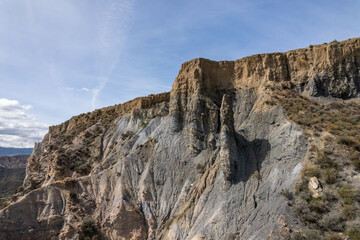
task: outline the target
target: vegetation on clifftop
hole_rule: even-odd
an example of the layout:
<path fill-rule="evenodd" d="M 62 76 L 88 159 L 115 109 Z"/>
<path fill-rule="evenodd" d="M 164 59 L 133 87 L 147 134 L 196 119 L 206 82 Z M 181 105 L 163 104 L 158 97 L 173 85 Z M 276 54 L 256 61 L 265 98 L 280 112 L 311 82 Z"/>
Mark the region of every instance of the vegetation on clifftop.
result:
<path fill-rule="evenodd" d="M 353 100 L 344 100 L 323 104 L 303 96 L 291 89 L 278 89 L 274 91 L 272 104 L 279 104 L 284 108 L 289 118 L 304 128 L 304 133 L 310 143 L 307 156 L 304 160 L 300 178 L 296 186 L 293 199 L 289 202 L 302 220 L 307 225 L 308 229 L 294 235 L 294 239 L 349 239 L 356 240 L 360 239 L 360 186 L 359 182 L 360 176 L 360 105 Z M 323 187 L 321 197 L 315 198 L 309 190 L 308 184 L 311 177 L 317 177 Z"/>

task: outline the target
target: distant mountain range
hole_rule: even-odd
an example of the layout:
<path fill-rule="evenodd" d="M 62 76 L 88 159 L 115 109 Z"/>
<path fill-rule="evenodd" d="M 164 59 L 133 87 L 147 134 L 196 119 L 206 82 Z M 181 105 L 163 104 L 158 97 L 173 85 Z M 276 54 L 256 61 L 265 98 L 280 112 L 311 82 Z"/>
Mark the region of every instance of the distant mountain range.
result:
<path fill-rule="evenodd" d="M 32 152 L 33 148 L 10 148 L 0 147 L 0 156 L 6 156 L 23 155 L 30 155 Z"/>

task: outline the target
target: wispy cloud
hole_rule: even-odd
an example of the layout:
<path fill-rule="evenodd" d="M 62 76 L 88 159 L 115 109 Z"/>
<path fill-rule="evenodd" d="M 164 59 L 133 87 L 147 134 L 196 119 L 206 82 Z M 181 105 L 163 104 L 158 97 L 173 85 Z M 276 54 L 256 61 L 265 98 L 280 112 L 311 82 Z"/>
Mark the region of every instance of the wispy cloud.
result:
<path fill-rule="evenodd" d="M 92 91 L 91 90 L 85 87 L 84 87 L 79 90 L 81 91 L 88 92 Z"/>
<path fill-rule="evenodd" d="M 40 142 L 42 138 L 48 130 L 48 126 L 44 124 L 40 123 L 32 116 L 25 112 L 33 107 L 30 105 L 21 105 L 18 101 L 1 98 L 0 101 L 0 146 L 7 147 L 33 147 L 35 142 Z"/>
<path fill-rule="evenodd" d="M 103 59 L 106 65 L 104 67 L 105 71 L 103 75 L 98 78 L 96 87 L 91 90 L 92 94 L 91 105 L 93 110 L 95 109 L 98 96 L 105 87 L 115 68 L 117 67 L 119 59 L 121 55 L 121 51 L 123 47 L 126 40 L 127 35 L 126 33 L 129 28 L 132 16 L 133 5 L 133 1 L 122 0 L 124 1 L 110 1 L 107 8 L 102 11 L 100 16 L 101 20 L 99 22 L 99 33 L 100 46 L 102 50 Z"/>

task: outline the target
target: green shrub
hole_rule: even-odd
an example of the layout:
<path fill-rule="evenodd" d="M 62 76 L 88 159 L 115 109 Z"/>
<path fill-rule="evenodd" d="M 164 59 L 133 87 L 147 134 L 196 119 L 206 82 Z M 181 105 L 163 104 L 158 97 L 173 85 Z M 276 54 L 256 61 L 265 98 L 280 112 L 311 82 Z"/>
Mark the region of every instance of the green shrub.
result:
<path fill-rule="evenodd" d="M 95 222 L 92 218 L 88 217 L 87 217 L 83 219 L 81 227 L 80 239 L 82 240 L 86 240 L 90 239 L 94 240 L 96 239 L 100 239 L 99 234 L 99 232 L 95 224 Z"/>
<path fill-rule="evenodd" d="M 354 166 L 357 171 L 360 171 L 360 158 L 358 159 L 352 160 L 352 162 Z"/>
<path fill-rule="evenodd" d="M 350 159 L 355 168 L 355 170 L 360 171 L 360 152 L 356 150 L 352 150 L 350 155 Z"/>
<path fill-rule="evenodd" d="M 77 184 L 77 180 L 72 178 L 66 178 L 65 180 L 65 184 L 66 188 L 74 188 Z"/>
<path fill-rule="evenodd" d="M 336 170 L 335 170 L 332 168 L 328 168 L 323 171 L 323 175 L 324 179 L 327 184 L 334 184 L 336 182 L 337 178 L 337 174 Z"/>
<path fill-rule="evenodd" d="M 295 240 L 305 240 L 305 237 L 299 232 L 295 232 L 297 233 L 294 233 L 293 237 L 290 239 Z"/>
<path fill-rule="evenodd" d="M 344 206 L 343 206 L 342 210 L 342 214 L 347 220 L 351 220 L 355 218 L 356 216 L 356 209 L 352 206 L 354 205 L 346 205 Z"/>
<path fill-rule="evenodd" d="M 2 209 L 8 206 L 8 202 L 4 201 L 0 201 L 0 209 Z"/>
<path fill-rule="evenodd" d="M 70 192 L 70 199 L 73 203 L 77 203 L 79 201 L 78 196 L 76 192 Z"/>
<path fill-rule="evenodd" d="M 279 194 L 283 196 L 289 200 L 293 199 L 293 193 L 291 192 L 287 189 L 282 189 Z"/>
<path fill-rule="evenodd" d="M 319 199 L 311 199 L 311 201 L 309 203 L 309 207 L 311 211 L 316 212 L 321 214 L 327 212 L 327 209 L 325 204 L 322 200 L 318 198 Z"/>
<path fill-rule="evenodd" d="M 353 202 L 355 195 L 355 193 L 353 189 L 348 186 L 344 186 L 344 187 L 339 188 L 337 192 L 339 196 L 345 203 L 346 204 L 351 205 Z"/>
<path fill-rule="evenodd" d="M 336 210 L 332 212 L 331 212 L 323 217 L 320 221 L 319 219 L 319 223 L 321 227 L 324 231 L 331 231 L 340 232 L 345 230 L 345 225 L 344 220 L 345 220 L 337 210 Z"/>
<path fill-rule="evenodd" d="M 321 236 L 323 235 L 320 230 L 313 229 L 309 229 L 304 231 L 305 238 L 309 240 L 311 239 L 312 240 L 322 240 L 325 239 Z"/>
<path fill-rule="evenodd" d="M 318 150 L 317 153 L 317 163 L 323 168 L 333 168 L 337 166 L 336 162 L 334 160 L 327 156 L 327 154 L 323 151 Z"/>
<path fill-rule="evenodd" d="M 303 178 L 301 179 L 296 183 L 294 193 L 295 195 L 299 195 L 304 193 L 308 193 L 308 179 L 305 179 Z"/>
<path fill-rule="evenodd" d="M 360 240 L 360 226 L 350 226 L 348 229 L 347 227 L 346 234 L 349 236 L 350 240 Z"/>
<path fill-rule="evenodd" d="M 347 137 L 339 137 L 338 140 L 339 143 L 342 144 L 349 146 L 353 146 L 352 147 L 357 145 L 357 143 L 353 138 Z"/>
<path fill-rule="evenodd" d="M 89 163 L 85 163 L 81 165 L 75 169 L 76 172 L 82 175 L 86 175 L 90 173 L 91 169 L 91 165 Z"/>
<path fill-rule="evenodd" d="M 326 240 L 342 240 L 343 238 L 337 233 L 332 233 L 334 232 L 331 233 L 326 236 Z"/>
<path fill-rule="evenodd" d="M 337 201 L 337 198 L 336 197 L 331 190 L 327 190 L 323 191 L 323 197 L 322 197 L 325 202 L 331 203 Z"/>
<path fill-rule="evenodd" d="M 24 187 L 22 186 L 20 186 L 20 187 L 16 189 L 15 193 L 23 192 L 24 191 Z"/>
<path fill-rule="evenodd" d="M 360 152 L 355 150 L 353 150 L 350 155 L 350 159 L 353 161 L 354 160 L 360 159 Z"/>
<path fill-rule="evenodd" d="M 15 202 L 16 200 L 17 202 L 18 196 L 17 195 L 13 195 L 10 197 L 11 201 Z"/>
<path fill-rule="evenodd" d="M 321 173 L 318 167 L 314 166 L 304 166 L 302 170 L 302 172 L 303 176 L 308 177 L 314 177 L 314 176 L 318 178 L 320 177 L 320 173 Z"/>
<path fill-rule="evenodd" d="M 321 219 L 321 215 L 318 213 L 314 211 L 310 210 L 309 205 L 306 201 L 301 200 L 297 200 L 295 203 L 295 209 L 298 214 L 302 220 L 308 223 L 316 223 Z"/>
<path fill-rule="evenodd" d="M 236 238 L 237 233 L 236 232 L 234 233 L 230 233 L 226 235 L 228 236 L 225 236 L 225 240 L 235 240 Z"/>
<path fill-rule="evenodd" d="M 203 173 L 205 170 L 205 162 L 200 162 L 196 164 L 196 169 L 199 173 Z"/>

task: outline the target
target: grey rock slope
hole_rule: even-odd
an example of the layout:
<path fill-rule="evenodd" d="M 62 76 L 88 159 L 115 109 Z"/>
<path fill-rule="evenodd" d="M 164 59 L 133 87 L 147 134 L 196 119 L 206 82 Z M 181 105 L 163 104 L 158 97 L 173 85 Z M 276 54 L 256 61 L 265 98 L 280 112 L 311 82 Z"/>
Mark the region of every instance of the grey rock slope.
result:
<path fill-rule="evenodd" d="M 60 125 L 52 127 L 41 143 L 37 144 L 28 163 L 23 193 L 19 193 L 18 199 L 0 212 L 0 239 L 84 239 L 88 237 L 110 239 L 279 239 L 290 231 L 299 230 L 304 226 L 289 207 L 285 198 L 279 194 L 284 189 L 293 189 L 298 178 L 307 149 L 307 142 L 300 127 L 288 119 L 281 105 L 270 105 L 271 93 L 269 86 L 287 85 L 306 95 L 315 96 L 350 98 L 359 96 L 359 38 L 343 42 L 280 53 L 257 55 L 231 62 L 218 62 L 202 59 L 196 59 L 183 64 L 171 92 L 137 99 L 124 104 L 102 109 L 75 117 Z M 90 222 L 92 231 L 88 231 L 85 224 Z"/>

